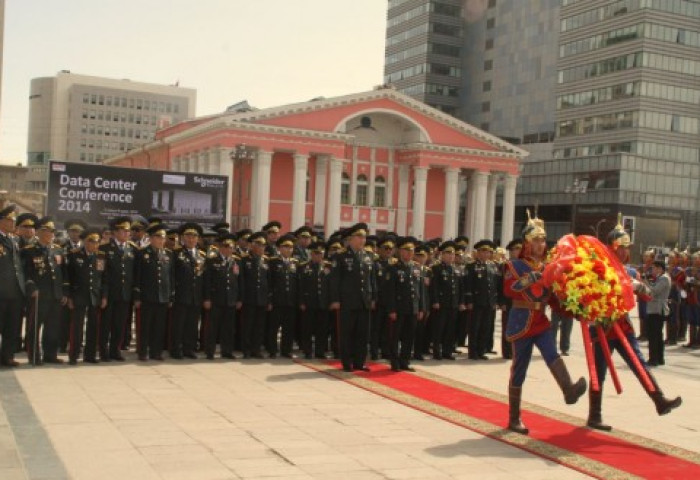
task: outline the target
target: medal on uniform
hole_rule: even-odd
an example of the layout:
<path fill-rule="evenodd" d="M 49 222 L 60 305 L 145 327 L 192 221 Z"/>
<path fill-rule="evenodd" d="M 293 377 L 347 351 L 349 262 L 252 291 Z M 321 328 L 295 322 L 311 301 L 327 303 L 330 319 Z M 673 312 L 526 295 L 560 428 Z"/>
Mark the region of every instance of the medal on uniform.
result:
<path fill-rule="evenodd" d="M 99 271 L 104 271 L 105 266 L 105 262 L 104 259 L 102 259 L 98 258 L 96 262 L 96 270 Z"/>
<path fill-rule="evenodd" d="M 234 262 L 232 265 L 232 272 L 235 274 L 233 275 L 238 275 L 239 273 L 239 268 L 238 264 Z"/>
<path fill-rule="evenodd" d="M 62 263 L 62 257 L 60 254 L 56 254 L 55 256 L 54 254 L 54 261 L 57 266 L 60 266 Z"/>

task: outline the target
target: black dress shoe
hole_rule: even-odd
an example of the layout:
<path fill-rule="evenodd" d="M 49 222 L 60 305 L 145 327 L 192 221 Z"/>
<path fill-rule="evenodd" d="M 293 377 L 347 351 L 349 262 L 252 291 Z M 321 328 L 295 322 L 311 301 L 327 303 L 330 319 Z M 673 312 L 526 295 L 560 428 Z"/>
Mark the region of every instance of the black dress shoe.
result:
<path fill-rule="evenodd" d="M 443 360 L 454 361 L 457 359 L 454 356 L 450 355 L 448 356 L 446 356 L 442 357 Z"/>
<path fill-rule="evenodd" d="M 139 355 L 138 358 L 138 360 L 144 362 L 148 361 L 148 357 L 144 355 Z"/>
<path fill-rule="evenodd" d="M 311 359 L 314 357 L 310 354 L 305 354 L 304 357 L 306 359 Z"/>
<path fill-rule="evenodd" d="M 222 359 L 223 358 L 230 359 L 235 359 L 236 357 L 231 353 L 225 353 L 221 354 Z"/>
<path fill-rule="evenodd" d="M 420 361 L 424 361 L 425 359 L 423 355 L 416 355 L 412 358 L 414 358 L 414 360 Z"/>
<path fill-rule="evenodd" d="M 569 356 L 569 352 L 567 351 L 562 351 L 561 354 L 563 356 Z"/>
<path fill-rule="evenodd" d="M 348 372 L 352 372 L 353 369 L 349 366 L 344 366 L 343 369 L 343 371 Z"/>
<path fill-rule="evenodd" d="M 96 364 L 100 362 L 97 359 L 93 358 L 90 358 L 82 360 L 87 363 Z"/>
<path fill-rule="evenodd" d="M 192 359 L 197 359 L 198 357 L 196 353 L 192 352 L 188 352 L 183 354 L 184 357 Z"/>
<path fill-rule="evenodd" d="M 369 367 L 365 366 L 362 366 L 358 367 L 354 367 L 353 370 L 360 371 L 369 372 L 371 371 Z"/>
<path fill-rule="evenodd" d="M 319 359 L 326 359 L 326 356 L 323 354 L 318 354 L 314 356 L 316 357 L 314 358 Z"/>
<path fill-rule="evenodd" d="M 270 354 L 269 355 L 269 359 L 273 359 L 277 358 L 277 354 L 276 353 L 272 353 Z"/>
<path fill-rule="evenodd" d="M 69 359 L 69 365 L 77 365 L 77 360 L 75 359 Z"/>
<path fill-rule="evenodd" d="M 207 354 L 206 357 L 207 360 L 214 360 L 214 355 L 212 354 Z"/>
<path fill-rule="evenodd" d="M 43 361 L 48 364 L 61 364 L 65 363 L 63 359 L 57 358 L 44 358 Z"/>
<path fill-rule="evenodd" d="M 480 360 L 489 360 L 489 359 L 486 355 L 482 355 L 477 358 Z"/>
<path fill-rule="evenodd" d="M 164 357 L 161 355 L 156 355 L 158 356 L 153 356 L 149 358 L 156 361 L 164 361 Z"/>
<path fill-rule="evenodd" d="M 397 366 L 393 367 L 391 367 L 391 370 L 394 372 L 400 372 L 401 370 L 402 369 Z"/>
<path fill-rule="evenodd" d="M 103 362 L 111 362 L 112 360 L 112 358 L 108 356 L 100 356 L 100 360 Z"/>
<path fill-rule="evenodd" d="M 17 360 L 6 360 L 1 362 L 0 365 L 2 365 L 4 367 L 14 368 L 19 366 L 19 362 L 15 361 Z"/>
<path fill-rule="evenodd" d="M 406 367 L 401 367 L 401 370 L 410 372 L 414 372 L 416 371 L 413 367 L 409 366 L 404 366 Z"/>
<path fill-rule="evenodd" d="M 293 354 L 289 353 L 282 353 L 281 355 L 282 357 L 291 359 L 295 358 Z"/>

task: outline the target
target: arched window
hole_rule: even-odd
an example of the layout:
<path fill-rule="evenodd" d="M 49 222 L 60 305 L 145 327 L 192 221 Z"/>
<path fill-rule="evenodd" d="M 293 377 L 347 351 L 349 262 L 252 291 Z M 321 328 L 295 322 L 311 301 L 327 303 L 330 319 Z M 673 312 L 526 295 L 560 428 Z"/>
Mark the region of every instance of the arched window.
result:
<path fill-rule="evenodd" d="M 350 178 L 347 173 L 343 172 L 341 182 L 341 204 L 350 204 Z"/>
<path fill-rule="evenodd" d="M 368 206 L 368 181 L 366 175 L 361 174 L 357 176 L 356 197 L 356 205 L 361 206 Z"/>
<path fill-rule="evenodd" d="M 386 207 L 386 182 L 384 176 L 378 176 L 375 178 L 374 195 L 374 207 Z"/>

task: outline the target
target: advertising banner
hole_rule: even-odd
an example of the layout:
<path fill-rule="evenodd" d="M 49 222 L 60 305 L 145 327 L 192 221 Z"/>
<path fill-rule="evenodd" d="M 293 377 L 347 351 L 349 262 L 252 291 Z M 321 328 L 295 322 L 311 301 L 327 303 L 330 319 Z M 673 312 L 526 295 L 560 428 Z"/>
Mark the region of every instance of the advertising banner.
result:
<path fill-rule="evenodd" d="M 80 219 L 94 227 L 103 227 L 114 217 L 140 215 L 146 217 L 160 217 L 167 225 L 174 227 L 185 221 L 194 221 L 207 228 L 219 222 L 227 221 L 226 202 L 228 191 L 228 180 L 226 176 L 115 167 L 95 164 L 60 162 L 51 161 L 49 167 L 47 211 L 59 225 L 70 219 Z"/>

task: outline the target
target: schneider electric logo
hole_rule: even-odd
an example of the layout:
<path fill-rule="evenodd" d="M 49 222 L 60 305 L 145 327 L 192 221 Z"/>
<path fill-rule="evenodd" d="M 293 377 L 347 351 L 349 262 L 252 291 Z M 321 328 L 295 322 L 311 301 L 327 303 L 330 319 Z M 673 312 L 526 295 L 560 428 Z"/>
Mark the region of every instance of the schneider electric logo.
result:
<path fill-rule="evenodd" d="M 206 177 L 194 176 L 194 182 L 198 184 L 204 188 L 219 188 L 223 186 L 225 182 L 225 180 L 213 177 Z"/>

